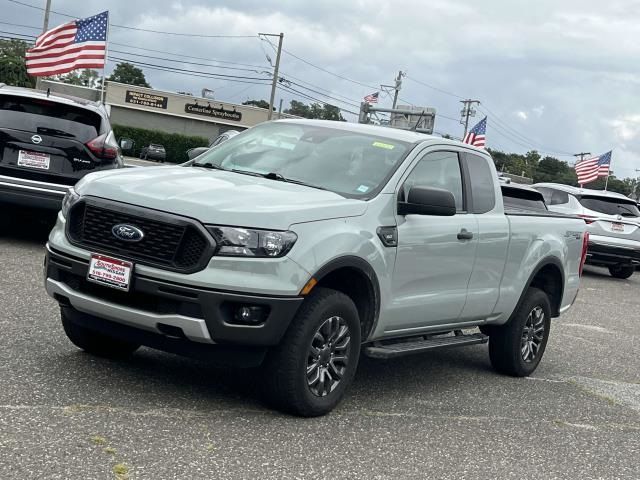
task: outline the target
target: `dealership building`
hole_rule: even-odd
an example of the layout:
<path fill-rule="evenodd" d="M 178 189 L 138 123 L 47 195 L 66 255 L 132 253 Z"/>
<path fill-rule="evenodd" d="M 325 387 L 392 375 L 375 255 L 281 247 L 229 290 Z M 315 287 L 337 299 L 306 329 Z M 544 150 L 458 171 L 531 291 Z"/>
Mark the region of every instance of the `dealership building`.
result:
<path fill-rule="evenodd" d="M 243 130 L 267 120 L 268 110 L 252 106 L 235 104 L 211 99 L 106 81 L 105 92 L 105 104 L 110 116 L 110 120 L 113 125 L 121 125 L 186 135 L 199 136 L 212 139 L 227 130 Z M 94 89 L 50 81 L 43 81 L 43 88 L 49 88 L 54 92 L 77 96 L 96 101 L 100 99 L 100 91 Z M 274 119 L 292 116 L 274 112 Z"/>

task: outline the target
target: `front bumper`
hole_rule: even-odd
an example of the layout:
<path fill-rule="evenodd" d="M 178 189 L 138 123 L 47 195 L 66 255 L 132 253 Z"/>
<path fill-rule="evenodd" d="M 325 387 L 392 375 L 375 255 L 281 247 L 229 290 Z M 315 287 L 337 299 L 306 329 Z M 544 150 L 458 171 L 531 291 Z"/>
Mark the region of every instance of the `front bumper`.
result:
<path fill-rule="evenodd" d="M 89 261 L 62 253 L 47 245 L 45 264 L 46 292 L 62 305 L 99 318 L 156 334 L 184 339 L 202 344 L 222 343 L 239 345 L 266 346 L 277 345 L 303 301 L 302 297 L 282 297 L 242 294 L 190 286 L 156 279 L 134 272 L 129 292 L 123 292 L 86 281 Z M 261 306 L 267 312 L 263 323 L 257 326 L 233 324 L 233 312 L 240 305 Z"/>
<path fill-rule="evenodd" d="M 610 243 L 605 240 L 596 240 L 590 239 L 588 246 L 587 258 L 586 263 L 593 265 L 601 265 L 640 264 L 640 244 L 634 245 L 628 242 L 624 244 L 616 244 Z"/>
<path fill-rule="evenodd" d="M 43 208 L 53 210 L 60 210 L 63 198 L 70 186 L 68 185 L 37 181 L 2 175 L 0 175 L 0 201 L 32 207 Z"/>

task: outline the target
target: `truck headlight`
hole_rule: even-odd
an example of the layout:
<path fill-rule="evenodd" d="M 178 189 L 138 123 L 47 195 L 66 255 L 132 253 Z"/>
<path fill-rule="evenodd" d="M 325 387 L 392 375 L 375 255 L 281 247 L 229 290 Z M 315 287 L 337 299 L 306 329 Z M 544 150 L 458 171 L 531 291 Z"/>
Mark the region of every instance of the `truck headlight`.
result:
<path fill-rule="evenodd" d="M 297 235 L 289 231 L 271 231 L 236 227 L 214 226 L 208 226 L 207 228 L 214 237 L 217 243 L 218 247 L 217 255 L 224 256 L 237 256 L 271 258 L 281 257 L 289 252 L 297 239 Z"/>
<path fill-rule="evenodd" d="M 80 199 L 80 195 L 77 193 L 73 187 L 70 187 L 62 201 L 61 211 L 62 215 L 66 218 L 69 211 L 72 206 Z"/>

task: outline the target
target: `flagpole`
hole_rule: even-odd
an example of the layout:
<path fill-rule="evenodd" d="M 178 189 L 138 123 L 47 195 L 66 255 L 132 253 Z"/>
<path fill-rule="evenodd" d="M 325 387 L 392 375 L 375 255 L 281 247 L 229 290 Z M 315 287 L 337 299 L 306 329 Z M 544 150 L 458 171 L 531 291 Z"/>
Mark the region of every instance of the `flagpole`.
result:
<path fill-rule="evenodd" d="M 607 191 L 608 181 L 610 175 L 608 174 L 606 178 L 605 183 L 604 191 Z"/>
<path fill-rule="evenodd" d="M 107 28 L 105 42 L 105 53 L 103 71 L 103 82 L 102 80 L 100 99 L 102 104 L 105 105 L 105 95 L 106 73 L 107 60 L 108 50 L 109 26 L 110 24 L 109 20 L 109 16 L 107 13 Z"/>

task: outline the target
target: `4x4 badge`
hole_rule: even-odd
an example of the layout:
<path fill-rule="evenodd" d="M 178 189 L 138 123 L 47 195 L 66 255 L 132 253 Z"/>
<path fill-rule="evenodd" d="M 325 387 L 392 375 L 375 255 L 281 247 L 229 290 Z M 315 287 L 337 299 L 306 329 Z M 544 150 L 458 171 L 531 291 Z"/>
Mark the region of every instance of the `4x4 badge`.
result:
<path fill-rule="evenodd" d="M 38 135 L 34 135 L 31 137 L 31 141 L 35 144 L 40 144 L 42 142 L 42 138 Z"/>

